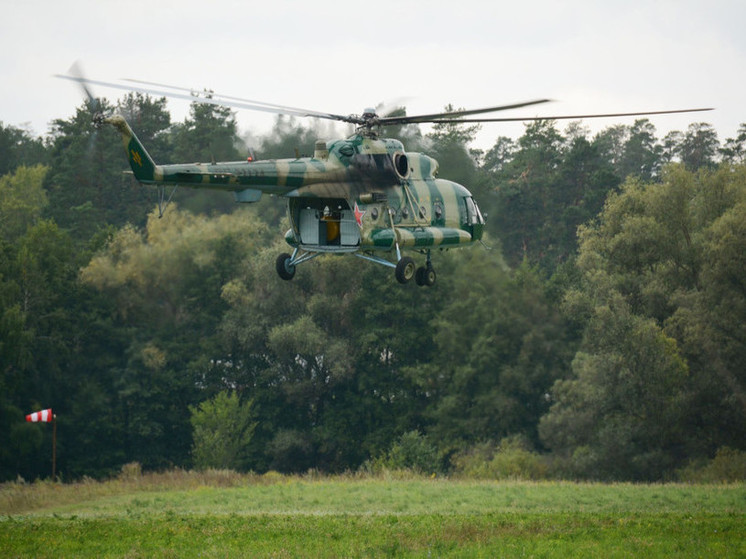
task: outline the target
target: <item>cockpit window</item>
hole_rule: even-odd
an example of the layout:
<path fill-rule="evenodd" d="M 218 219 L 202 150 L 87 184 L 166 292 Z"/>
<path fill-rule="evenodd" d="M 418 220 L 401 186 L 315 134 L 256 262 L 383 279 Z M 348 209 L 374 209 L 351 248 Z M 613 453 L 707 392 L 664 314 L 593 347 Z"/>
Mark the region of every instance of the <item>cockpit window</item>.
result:
<path fill-rule="evenodd" d="M 480 211 L 476 203 L 471 197 L 466 198 L 467 215 L 468 224 L 472 225 L 477 224 L 483 224 L 484 220 Z"/>

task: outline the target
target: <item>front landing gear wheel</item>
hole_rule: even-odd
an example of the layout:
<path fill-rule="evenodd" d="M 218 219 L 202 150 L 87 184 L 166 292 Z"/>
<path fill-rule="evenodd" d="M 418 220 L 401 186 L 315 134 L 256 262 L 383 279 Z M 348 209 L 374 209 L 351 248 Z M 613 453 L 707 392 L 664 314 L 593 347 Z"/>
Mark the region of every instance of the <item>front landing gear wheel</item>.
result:
<path fill-rule="evenodd" d="M 418 286 L 426 286 L 430 287 L 434 285 L 436 280 L 436 275 L 434 269 L 430 266 L 418 268 L 416 272 L 415 280 Z"/>
<path fill-rule="evenodd" d="M 296 267 L 290 264 L 292 258 L 288 253 L 284 253 L 279 255 L 276 261 L 276 270 L 279 276 L 284 280 L 290 280 L 295 276 Z"/>
<path fill-rule="evenodd" d="M 398 282 L 402 284 L 408 283 L 415 275 L 415 265 L 414 260 L 410 257 L 402 257 L 396 265 L 395 276 Z"/>

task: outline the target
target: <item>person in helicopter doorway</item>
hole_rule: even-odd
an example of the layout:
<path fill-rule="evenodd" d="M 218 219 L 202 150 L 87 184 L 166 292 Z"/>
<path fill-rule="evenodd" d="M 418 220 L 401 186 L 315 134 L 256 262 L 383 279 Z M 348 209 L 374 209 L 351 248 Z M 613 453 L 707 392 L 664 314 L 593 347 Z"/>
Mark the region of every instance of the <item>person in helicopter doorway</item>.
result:
<path fill-rule="evenodd" d="M 340 226 L 339 218 L 334 216 L 330 210 L 329 206 L 325 206 L 323 211 L 322 220 L 326 225 L 326 240 L 327 244 L 336 244 L 339 242 Z"/>

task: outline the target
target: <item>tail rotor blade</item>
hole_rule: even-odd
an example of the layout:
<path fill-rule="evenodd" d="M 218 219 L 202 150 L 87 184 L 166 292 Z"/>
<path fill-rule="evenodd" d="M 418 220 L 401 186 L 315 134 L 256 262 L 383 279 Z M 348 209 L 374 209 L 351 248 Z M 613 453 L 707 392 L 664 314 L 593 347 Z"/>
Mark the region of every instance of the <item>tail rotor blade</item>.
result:
<path fill-rule="evenodd" d="M 67 78 L 78 83 L 85 97 L 89 110 L 92 114 L 92 118 L 94 125 L 98 128 L 103 124 L 104 118 L 102 107 L 100 99 L 94 96 L 78 60 L 69 69 Z M 56 76 L 59 77 L 66 77 L 64 76 Z"/>

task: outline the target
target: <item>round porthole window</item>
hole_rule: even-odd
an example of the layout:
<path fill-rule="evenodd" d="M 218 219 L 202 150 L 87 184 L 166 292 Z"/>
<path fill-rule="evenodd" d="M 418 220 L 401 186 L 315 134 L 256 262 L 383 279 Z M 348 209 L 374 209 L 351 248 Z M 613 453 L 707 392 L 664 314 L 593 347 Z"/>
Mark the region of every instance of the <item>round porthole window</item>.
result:
<path fill-rule="evenodd" d="M 443 215 L 443 209 L 441 204 L 440 203 L 436 203 L 434 207 L 434 211 L 436 219 L 441 219 Z"/>

